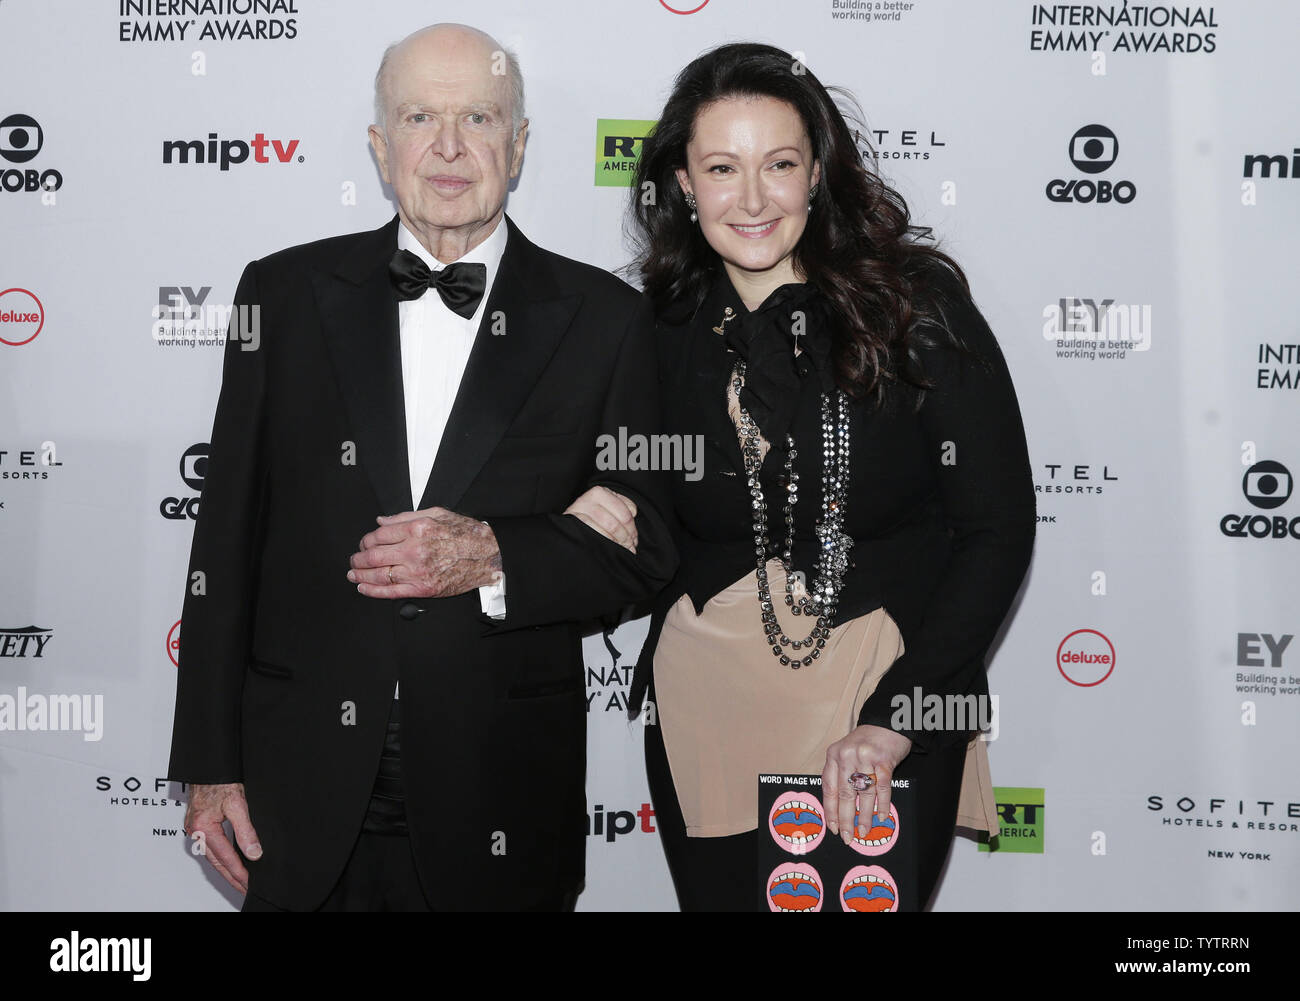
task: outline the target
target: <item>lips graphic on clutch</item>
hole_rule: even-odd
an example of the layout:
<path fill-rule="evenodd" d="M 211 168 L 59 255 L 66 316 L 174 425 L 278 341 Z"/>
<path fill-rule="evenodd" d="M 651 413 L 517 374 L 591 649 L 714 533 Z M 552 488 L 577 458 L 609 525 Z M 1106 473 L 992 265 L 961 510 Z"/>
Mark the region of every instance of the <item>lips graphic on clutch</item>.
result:
<path fill-rule="evenodd" d="M 823 896 L 823 880 L 814 868 L 804 863 L 788 862 L 777 866 L 769 876 L 767 892 L 769 909 L 774 912 L 816 912 L 822 910 Z"/>
<path fill-rule="evenodd" d="M 855 812 L 854 823 L 855 832 L 849 846 L 860 854 L 871 856 L 879 855 L 889 851 L 897 841 L 900 831 L 900 819 L 895 805 L 891 803 L 888 818 L 879 818 L 873 815 L 872 824 L 865 838 L 857 837 L 856 829 L 860 822 L 860 815 Z"/>
<path fill-rule="evenodd" d="M 808 792 L 796 792 L 786 790 L 776 798 L 768 815 L 768 829 L 776 844 L 784 850 L 796 855 L 808 853 L 818 844 L 825 831 L 824 810 L 820 801 Z"/>
<path fill-rule="evenodd" d="M 896 881 L 884 868 L 877 866 L 857 866 L 847 873 L 840 889 L 840 902 L 844 911 L 865 913 L 898 911 L 899 903 Z"/>

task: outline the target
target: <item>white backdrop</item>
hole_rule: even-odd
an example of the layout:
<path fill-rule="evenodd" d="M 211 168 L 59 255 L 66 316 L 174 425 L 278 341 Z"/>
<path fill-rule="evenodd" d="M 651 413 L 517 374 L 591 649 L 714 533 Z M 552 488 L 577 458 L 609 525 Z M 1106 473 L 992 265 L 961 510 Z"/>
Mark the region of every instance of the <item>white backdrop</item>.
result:
<path fill-rule="evenodd" d="M 763 40 L 798 53 L 824 83 L 846 85 L 860 98 L 881 154 L 880 167 L 962 264 L 1013 371 L 1027 428 L 1042 521 L 1031 572 L 989 668 L 1001 709 L 990 755 L 999 802 L 1015 822 L 995 853 L 958 838 L 935 909 L 1294 909 L 1300 866 L 1300 785 L 1295 774 L 1300 693 L 1296 565 L 1300 528 L 1291 470 L 1300 471 L 1300 326 L 1290 302 L 1300 241 L 1300 112 L 1292 68 L 1300 8 L 1283 0 L 1231 0 L 1210 5 L 1037 4 L 1016 0 L 711 0 L 694 14 L 675 14 L 658 0 L 497 1 L 471 5 L 323 0 L 2 0 L 0 6 L 0 544 L 0 906 L 10 909 L 228 909 L 232 899 L 187 850 L 179 788 L 165 782 L 174 692 L 173 649 L 202 461 L 220 380 L 220 344 L 174 344 L 155 336 L 160 301 L 215 328 L 245 262 L 293 243 L 380 226 L 394 211 L 366 143 L 375 66 L 384 46 L 427 22 L 463 16 L 519 53 L 532 123 L 523 174 L 507 206 L 525 233 L 549 249 L 611 269 L 628 259 L 620 231 L 626 188 L 594 184 L 600 120 L 654 120 L 676 71 L 702 50 L 727 40 Z M 638 731 L 622 715 L 627 676 L 646 628 L 639 620 L 613 633 L 588 639 L 590 714 L 588 885 L 580 909 L 667 909 L 675 905 L 648 809 Z M 164 163 L 168 140 L 253 141 L 260 133 L 267 163 Z M 86 696 L 75 730 L 15 729 L 34 696 Z M 1108 674 L 1068 655 L 1110 652 Z"/>

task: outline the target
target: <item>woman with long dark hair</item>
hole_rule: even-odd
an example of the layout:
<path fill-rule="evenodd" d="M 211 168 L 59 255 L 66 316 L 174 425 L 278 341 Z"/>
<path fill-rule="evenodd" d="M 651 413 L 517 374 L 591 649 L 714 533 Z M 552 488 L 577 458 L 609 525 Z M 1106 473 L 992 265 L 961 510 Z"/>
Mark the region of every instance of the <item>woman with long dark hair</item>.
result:
<path fill-rule="evenodd" d="M 1034 535 L 1035 501 L 1018 402 L 998 344 L 973 302 L 964 272 L 911 225 L 905 203 L 864 160 L 862 135 L 845 120 L 860 119 L 846 94 L 841 107 L 808 69 L 779 48 L 729 43 L 700 56 L 682 71 L 640 158 L 631 210 L 639 271 L 659 321 L 660 388 L 667 434 L 704 438 L 703 469 L 672 473 L 680 572 L 657 606 L 631 689 L 634 714 L 650 688 L 657 725 L 646 726 L 647 768 L 658 824 L 683 910 L 733 910 L 762 905 L 756 879 L 758 773 L 822 773 L 827 828 L 848 843 L 870 844 L 896 831 L 890 781 L 910 776 L 917 795 L 906 824 L 921 859 L 915 890 L 901 908 L 922 910 L 932 893 L 957 824 L 997 832 L 987 756 L 973 722 L 920 711 L 937 695 L 943 704 L 983 705 L 988 692 L 984 658 L 1027 570 Z M 626 542 L 631 517 L 608 492 L 584 495 L 570 510 L 606 534 Z"/>

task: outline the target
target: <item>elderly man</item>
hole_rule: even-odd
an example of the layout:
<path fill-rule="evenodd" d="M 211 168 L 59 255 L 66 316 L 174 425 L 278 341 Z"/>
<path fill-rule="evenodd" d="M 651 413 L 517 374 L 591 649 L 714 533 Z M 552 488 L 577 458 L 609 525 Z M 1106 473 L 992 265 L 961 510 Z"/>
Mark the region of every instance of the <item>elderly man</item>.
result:
<path fill-rule="evenodd" d="M 377 124 L 368 131 L 378 163 L 398 202 L 398 217 L 378 230 L 290 248 L 247 265 L 235 301 L 261 310 L 257 339 L 232 326 L 189 567 L 170 776 L 191 786 L 186 826 L 218 873 L 245 895 L 244 910 L 562 909 L 573 905 L 584 870 L 585 701 L 579 623 L 645 598 L 666 583 L 676 566 L 657 480 L 651 472 L 595 470 L 600 435 L 658 430 L 653 393 L 640 391 L 654 366 L 651 317 L 635 291 L 603 271 L 539 249 L 503 214 L 507 186 L 520 170 L 528 127 L 517 63 L 487 35 L 461 25 L 434 25 L 388 49 L 376 78 Z M 580 493 L 587 499 L 579 516 L 561 513 Z M 230 822 L 238 852 L 222 831 Z"/>

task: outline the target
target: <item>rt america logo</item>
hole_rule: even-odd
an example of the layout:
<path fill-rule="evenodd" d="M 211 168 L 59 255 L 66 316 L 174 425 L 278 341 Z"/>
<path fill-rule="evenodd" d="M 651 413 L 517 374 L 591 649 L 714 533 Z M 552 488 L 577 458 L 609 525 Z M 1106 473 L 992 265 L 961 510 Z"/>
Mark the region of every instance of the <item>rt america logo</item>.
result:
<path fill-rule="evenodd" d="M 259 164 L 303 162 L 305 158 L 301 155 L 295 155 L 299 145 L 299 139 L 269 139 L 259 131 L 251 140 L 233 139 L 221 139 L 216 132 L 208 133 L 206 141 L 198 139 L 189 140 L 175 139 L 163 141 L 162 160 L 163 164 L 217 164 L 222 172 L 228 171 L 231 166 L 248 162 L 251 156 L 253 162 Z"/>

